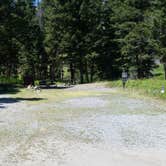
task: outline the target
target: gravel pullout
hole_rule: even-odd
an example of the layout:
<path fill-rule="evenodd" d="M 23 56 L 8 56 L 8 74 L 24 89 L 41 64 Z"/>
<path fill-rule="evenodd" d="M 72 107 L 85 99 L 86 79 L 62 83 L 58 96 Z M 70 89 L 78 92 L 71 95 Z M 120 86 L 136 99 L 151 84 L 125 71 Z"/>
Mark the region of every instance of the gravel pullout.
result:
<path fill-rule="evenodd" d="M 70 92 L 74 93 L 83 92 L 88 92 L 89 96 L 75 96 L 58 102 L 48 101 L 46 104 L 41 102 L 37 105 L 30 105 L 25 101 L 15 102 L 15 100 L 10 100 L 10 96 L 0 95 L 0 165 L 5 166 L 165 166 L 166 162 L 165 156 L 166 154 L 166 110 L 164 106 L 156 106 L 155 101 L 132 98 L 116 93 L 116 89 L 109 89 L 104 87 L 100 84 L 90 84 L 86 85 L 79 85 L 62 91 L 66 93 Z M 54 93 L 60 93 L 58 90 Z"/>

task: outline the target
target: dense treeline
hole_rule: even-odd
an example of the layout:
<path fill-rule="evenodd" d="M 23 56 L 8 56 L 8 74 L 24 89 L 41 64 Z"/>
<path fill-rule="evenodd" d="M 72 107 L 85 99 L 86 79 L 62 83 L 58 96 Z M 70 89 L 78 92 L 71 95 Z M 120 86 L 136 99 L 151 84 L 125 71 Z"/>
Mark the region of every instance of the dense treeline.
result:
<path fill-rule="evenodd" d="M 82 83 L 85 82 L 91 82 L 96 79 L 115 79 L 120 77 L 123 69 L 129 72 L 132 77 L 139 78 L 152 77 L 152 71 L 156 66 L 155 60 L 160 59 L 163 64 L 166 72 L 166 1 L 164 0 L 87 0 L 43 0 L 38 6 L 34 0 L 0 0 L 0 76 L 13 77 L 23 77 L 28 75 L 36 79 L 41 80 L 46 79 L 55 80 L 63 78 L 64 68 L 67 68 L 71 81 L 78 80 Z"/>

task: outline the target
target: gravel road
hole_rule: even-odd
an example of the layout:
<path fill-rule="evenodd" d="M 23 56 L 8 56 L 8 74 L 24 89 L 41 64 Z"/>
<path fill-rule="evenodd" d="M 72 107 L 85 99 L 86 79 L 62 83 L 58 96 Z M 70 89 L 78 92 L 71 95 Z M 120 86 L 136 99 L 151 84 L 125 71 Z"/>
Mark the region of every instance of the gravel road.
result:
<path fill-rule="evenodd" d="M 53 90 L 56 94 L 62 92 L 67 94 L 72 92 L 74 94 L 80 92 L 88 93 L 88 95 L 71 97 L 57 102 L 49 101 L 37 104 L 29 104 L 27 100 L 21 101 L 14 99 L 8 95 L 0 95 L 0 166 L 86 166 L 166 166 L 166 108 L 164 104 L 160 105 L 154 100 L 128 97 L 115 91 L 117 89 L 109 89 L 97 84 L 90 85 L 80 85 L 59 91 Z M 40 93 L 41 97 L 43 92 Z"/>

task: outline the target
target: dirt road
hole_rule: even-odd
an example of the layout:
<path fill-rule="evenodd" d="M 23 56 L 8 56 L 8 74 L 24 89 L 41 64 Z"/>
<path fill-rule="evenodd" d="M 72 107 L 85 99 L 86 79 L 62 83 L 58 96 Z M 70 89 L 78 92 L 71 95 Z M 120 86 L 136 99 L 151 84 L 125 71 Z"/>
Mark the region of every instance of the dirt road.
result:
<path fill-rule="evenodd" d="M 159 105 L 154 100 L 132 98 L 116 92 L 116 89 L 108 89 L 96 83 L 91 85 L 79 85 L 69 89 L 53 90 L 46 90 L 37 95 L 33 92 L 29 93 L 31 98 L 36 101 L 32 103 L 30 99 L 16 98 L 9 95 L 0 95 L 0 166 L 87 166 L 166 166 L 166 109 L 164 105 Z M 47 100 L 39 101 L 42 97 L 51 96 Z M 55 95 L 58 100 L 53 100 Z"/>

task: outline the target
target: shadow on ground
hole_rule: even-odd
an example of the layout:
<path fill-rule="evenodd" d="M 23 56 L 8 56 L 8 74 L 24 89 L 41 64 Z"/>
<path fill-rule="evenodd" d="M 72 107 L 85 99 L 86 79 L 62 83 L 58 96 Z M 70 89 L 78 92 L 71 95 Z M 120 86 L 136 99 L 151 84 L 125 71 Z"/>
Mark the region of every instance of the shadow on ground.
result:
<path fill-rule="evenodd" d="M 6 104 L 10 104 L 17 103 L 23 101 L 35 101 L 46 100 L 43 98 L 16 98 L 6 97 L 2 97 L 4 98 L 0 98 L 0 109 L 4 108 L 8 105 Z"/>
<path fill-rule="evenodd" d="M 0 109 L 6 108 L 4 106 L 0 106 Z"/>
<path fill-rule="evenodd" d="M 41 89 L 47 89 L 45 90 L 50 89 L 68 89 L 74 87 L 73 85 L 71 86 L 40 86 Z"/>

